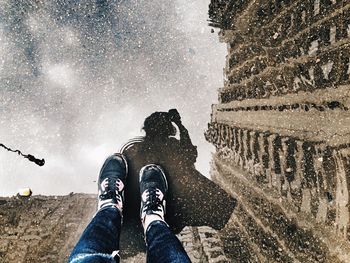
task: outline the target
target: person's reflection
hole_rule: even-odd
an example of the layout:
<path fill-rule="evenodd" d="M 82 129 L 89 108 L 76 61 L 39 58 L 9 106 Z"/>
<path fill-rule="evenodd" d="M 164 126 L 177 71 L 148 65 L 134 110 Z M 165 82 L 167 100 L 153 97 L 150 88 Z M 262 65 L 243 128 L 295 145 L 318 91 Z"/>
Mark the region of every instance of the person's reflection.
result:
<path fill-rule="evenodd" d="M 193 145 L 189 136 L 187 129 L 183 126 L 180 115 L 176 109 L 172 109 L 167 112 L 155 112 L 145 119 L 143 128 L 146 134 L 144 138 L 144 146 L 147 146 L 146 150 L 150 149 L 148 154 L 155 155 L 154 157 L 161 161 L 167 161 L 166 164 L 169 165 L 180 164 L 184 168 L 193 168 L 197 158 L 197 147 Z M 174 124 L 176 125 L 179 131 L 179 140 L 175 137 L 177 130 Z M 165 155 L 159 155 L 159 150 L 160 150 Z M 175 170 L 170 173 L 176 172 Z M 180 167 L 175 168 L 179 169 Z"/>
<path fill-rule="evenodd" d="M 138 174 L 141 168 L 146 164 L 153 163 L 161 165 L 165 170 L 169 186 L 167 201 L 166 219 L 170 227 L 177 233 L 185 226 L 198 226 L 205 225 L 210 226 L 216 229 L 221 229 L 227 222 L 233 211 L 236 201 L 217 185 L 198 172 L 194 166 L 197 156 L 197 147 L 193 145 L 190 138 L 187 130 L 182 124 L 180 115 L 176 109 L 172 109 L 167 112 L 155 112 L 145 119 L 143 129 L 146 135 L 143 137 L 136 138 L 130 141 L 122 147 L 121 151 L 128 158 L 129 170 L 125 193 L 127 202 L 124 208 L 124 216 L 128 218 L 125 222 L 136 222 L 139 224 L 139 215 L 135 212 L 140 205 L 140 200 L 138 192 Z M 179 139 L 175 138 L 178 129 Z"/>

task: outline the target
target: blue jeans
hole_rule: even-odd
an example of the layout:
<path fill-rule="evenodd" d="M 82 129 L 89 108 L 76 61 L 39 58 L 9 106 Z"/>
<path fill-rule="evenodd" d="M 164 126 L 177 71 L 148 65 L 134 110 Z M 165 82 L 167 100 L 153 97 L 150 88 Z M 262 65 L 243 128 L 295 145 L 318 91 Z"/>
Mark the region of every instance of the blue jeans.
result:
<path fill-rule="evenodd" d="M 122 217 L 118 209 L 110 207 L 99 211 L 94 217 L 85 230 L 72 252 L 68 260 L 69 263 L 119 263 L 119 241 Z M 147 256 L 147 263 L 184 263 L 191 262 L 178 238 L 172 233 L 167 224 L 162 221 L 154 221 L 149 226 L 146 232 Z"/>

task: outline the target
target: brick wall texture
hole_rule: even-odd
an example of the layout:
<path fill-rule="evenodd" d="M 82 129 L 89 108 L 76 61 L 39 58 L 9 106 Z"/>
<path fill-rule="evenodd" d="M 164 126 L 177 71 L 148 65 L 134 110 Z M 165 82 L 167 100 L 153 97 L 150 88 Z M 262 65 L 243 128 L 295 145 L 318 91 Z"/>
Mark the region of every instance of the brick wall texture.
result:
<path fill-rule="evenodd" d="M 350 236 L 349 217 L 350 150 L 350 1 L 328 0 L 212 0 L 209 8 L 210 24 L 220 29 L 219 36 L 221 41 L 227 43 L 228 52 L 224 72 L 224 87 L 218 90 L 218 104 L 212 105 L 212 116 L 205 135 L 207 140 L 216 146 L 211 175 L 240 201 L 231 223 L 227 228 L 224 236 L 229 244 L 225 249 L 236 251 L 233 260 L 252 262 L 350 262 L 349 242 Z"/>

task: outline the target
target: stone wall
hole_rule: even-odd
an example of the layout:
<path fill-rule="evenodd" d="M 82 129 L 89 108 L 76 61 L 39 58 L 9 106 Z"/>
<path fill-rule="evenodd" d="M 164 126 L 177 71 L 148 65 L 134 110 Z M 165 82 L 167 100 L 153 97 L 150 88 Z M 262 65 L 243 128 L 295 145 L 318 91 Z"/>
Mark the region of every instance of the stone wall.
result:
<path fill-rule="evenodd" d="M 253 244 L 248 243 L 251 259 L 272 261 L 284 258 L 284 261 L 335 262 L 344 260 L 344 255 L 349 255 L 350 223 L 349 218 L 350 150 L 350 2 L 334 0 L 302 0 L 288 1 L 284 0 L 230 1 L 212 0 L 209 11 L 212 26 L 220 28 L 220 40 L 227 43 L 228 53 L 226 59 L 224 88 L 219 89 L 219 103 L 212 106 L 212 116 L 205 136 L 217 149 L 213 162 L 213 177 L 241 201 L 231 226 L 243 237 L 256 235 Z M 255 234 L 250 231 L 252 227 L 257 228 Z"/>

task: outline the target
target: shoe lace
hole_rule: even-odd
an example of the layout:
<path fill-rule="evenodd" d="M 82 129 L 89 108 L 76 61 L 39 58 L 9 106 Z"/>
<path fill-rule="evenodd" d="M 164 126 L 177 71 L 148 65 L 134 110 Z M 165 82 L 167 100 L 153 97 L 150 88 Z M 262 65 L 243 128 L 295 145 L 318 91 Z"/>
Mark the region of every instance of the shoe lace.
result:
<path fill-rule="evenodd" d="M 103 200 L 110 199 L 121 200 L 121 196 L 118 190 L 115 185 L 115 181 L 110 179 L 108 179 L 108 185 L 105 190 L 105 191 L 100 194 L 100 199 Z"/>
<path fill-rule="evenodd" d="M 161 201 L 157 193 L 157 189 L 155 188 L 151 188 L 149 189 L 148 190 L 148 197 L 144 208 L 146 212 L 147 210 L 158 211 L 162 211 L 161 206 L 162 208 L 162 199 Z"/>
<path fill-rule="evenodd" d="M 112 199 L 118 198 L 120 195 L 115 193 L 115 191 L 108 190 L 108 191 L 101 194 L 100 193 L 100 198 L 101 200 Z"/>

